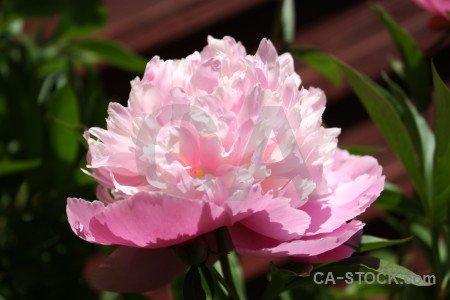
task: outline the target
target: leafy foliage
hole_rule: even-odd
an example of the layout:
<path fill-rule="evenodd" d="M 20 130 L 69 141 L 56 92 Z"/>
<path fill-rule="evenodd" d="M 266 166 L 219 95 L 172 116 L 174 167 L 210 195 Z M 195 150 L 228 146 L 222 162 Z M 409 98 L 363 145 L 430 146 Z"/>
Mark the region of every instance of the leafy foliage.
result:
<path fill-rule="evenodd" d="M 381 6 L 377 5 L 373 5 L 374 10 L 389 32 L 402 58 L 404 66 L 404 76 L 417 106 L 421 111 L 427 108 L 430 102 L 429 97 L 430 87 L 429 89 L 430 72 L 428 63 L 424 55 L 412 37 L 402 29 L 397 24 Z"/>
<path fill-rule="evenodd" d="M 341 72 L 394 152 L 403 164 L 414 186 L 414 195 L 405 195 L 402 190 L 388 182 L 375 205 L 401 216 L 400 220 L 394 215 L 387 213 L 382 217 L 386 223 L 403 236 L 413 236 L 412 240 L 417 244 L 426 257 L 437 278 L 436 284 L 427 288 L 426 292 L 410 286 L 404 289 L 407 299 L 420 299 L 433 292 L 437 298 L 449 292 L 448 275 L 450 244 L 449 216 L 450 190 L 449 174 L 450 166 L 450 141 L 448 131 L 450 127 L 450 92 L 433 65 L 431 72 L 426 56 L 409 34 L 399 26 L 391 16 L 380 5 L 371 5 L 375 12 L 389 33 L 402 59 L 391 61 L 392 71 L 405 81 L 406 90 L 386 74 L 382 75 L 386 88 L 363 75 L 346 64 L 316 50 L 304 49 L 293 49 L 293 54 L 304 61 L 333 83 L 337 81 Z M 374 237 L 364 236 L 359 251 L 370 251 L 382 246 L 388 246 L 406 242 L 411 238 L 390 241 Z M 422 115 L 422 111 L 426 110 L 430 104 L 434 104 L 434 126 L 430 126 L 427 119 Z M 404 261 L 404 246 L 398 252 L 398 261 Z M 394 266 L 384 263 L 380 267 L 389 269 Z M 312 63 L 307 60 L 311 52 L 313 56 Z M 396 293 L 401 289 L 394 288 L 389 292 Z M 434 89 L 433 98 L 429 93 Z M 432 86 L 430 72 L 433 79 Z M 369 269 L 374 269 L 366 264 Z"/>
<path fill-rule="evenodd" d="M 82 135 L 86 127 L 101 124 L 104 120 L 107 105 L 94 63 L 103 62 L 115 62 L 116 66 L 143 71 L 145 66 L 141 57 L 130 53 L 119 45 L 102 40 L 97 43 L 108 45 L 95 51 L 97 56 L 95 60 L 82 60 L 83 53 L 94 51 L 88 46 L 96 41 L 91 39 L 86 42 L 83 35 L 98 30 L 106 24 L 106 10 L 100 0 L 54 0 L 44 1 L 6 0 L 1 3 L 0 16 L 0 118 L 0 295 L 7 299 L 99 299 L 83 279 L 83 269 L 89 256 L 98 248 L 79 242 L 68 226 L 65 213 L 66 197 L 76 194 L 88 198 L 95 198 L 93 180 L 79 171 L 80 167 L 86 165 Z M 23 33 L 23 23 L 29 18 L 42 18 L 57 15 L 59 22 L 53 33 L 47 37 L 38 31 Z M 81 68 L 86 76 L 80 76 Z M 126 63 L 117 63 L 124 58 Z"/>
<path fill-rule="evenodd" d="M 90 290 L 83 278 L 84 267 L 98 247 L 79 242 L 69 229 L 65 213 L 65 198 L 74 194 L 86 198 L 94 198 L 93 180 L 78 170 L 86 164 L 81 136 L 85 128 L 103 123 L 107 105 L 95 65 L 100 62 L 138 73 L 145 69 L 145 59 L 130 52 L 115 42 L 84 37 L 104 27 L 107 20 L 106 10 L 99 0 L 5 0 L 0 5 L 0 251 L 0 298 L 13 299 L 98 299 L 99 295 Z M 449 214 L 450 192 L 450 92 L 434 66 L 430 69 L 426 57 L 413 40 L 380 6 L 374 5 L 374 10 L 390 34 L 402 60 L 393 62 L 394 71 L 406 81 L 407 91 L 384 73 L 385 88 L 343 63 L 315 49 L 290 49 L 293 56 L 302 60 L 337 86 L 344 76 L 404 166 L 414 185 L 415 193 L 407 196 L 396 186 L 388 183 L 376 204 L 383 209 L 401 215 L 401 221 L 388 214 L 384 219 L 405 238 L 394 240 L 365 235 L 357 252 L 368 252 L 372 256 L 359 255 L 340 261 L 316 265 L 298 264 L 288 270 L 271 265 L 269 280 L 263 299 L 296 299 L 303 298 L 328 299 L 339 296 L 339 292 L 314 283 L 314 275 L 331 271 L 335 279 L 348 273 L 380 274 L 380 279 L 390 280 L 382 274 L 395 274 L 395 281 L 402 282 L 404 276 L 416 276 L 413 272 L 387 259 L 374 256 L 373 250 L 393 246 L 401 247 L 412 240 L 418 245 L 438 278 L 435 286 L 420 281 L 403 289 L 401 299 L 422 299 L 431 295 L 448 295 L 450 286 L 449 260 L 450 244 Z M 175 299 L 244 299 L 246 294 L 239 259 L 234 252 L 229 256 L 232 282 L 226 282 L 218 262 L 214 268 L 209 263 L 193 266 L 173 283 Z M 295 36 L 295 0 L 281 0 L 279 8 L 278 27 L 285 49 L 291 45 Z M 44 36 L 38 29 L 33 36 L 22 32 L 23 22 L 30 18 L 42 18 L 57 16 L 58 24 L 50 36 Z M 400 290 L 376 286 L 354 285 L 340 296 L 378 295 Z M 142 299 L 142 296 L 102 292 L 100 299 Z M 434 123 L 431 127 L 421 114 L 430 104 L 434 105 Z M 363 155 L 379 149 L 352 148 L 353 153 Z M 404 261 L 402 251 L 398 251 L 398 262 Z"/>
<path fill-rule="evenodd" d="M 450 198 L 450 186 L 449 182 L 450 174 L 450 136 L 448 131 L 450 127 L 450 91 L 439 76 L 434 66 L 433 67 L 434 94 L 435 114 L 435 119 L 436 150 L 434 158 L 434 183 L 435 203 L 434 207 L 436 216 L 440 223 L 448 219 L 448 213 Z"/>
<path fill-rule="evenodd" d="M 338 65 L 335 60 L 330 56 L 319 51 L 315 49 L 292 49 L 291 52 L 294 57 L 298 58 L 315 70 L 336 86 L 339 86 L 341 83 L 341 73 Z"/>
<path fill-rule="evenodd" d="M 401 244 L 406 242 L 412 239 L 412 237 L 407 238 L 403 239 L 394 240 L 390 240 L 369 235 L 363 235 L 362 237 L 361 244 L 358 250 L 360 252 L 370 251 L 381 248 Z"/>

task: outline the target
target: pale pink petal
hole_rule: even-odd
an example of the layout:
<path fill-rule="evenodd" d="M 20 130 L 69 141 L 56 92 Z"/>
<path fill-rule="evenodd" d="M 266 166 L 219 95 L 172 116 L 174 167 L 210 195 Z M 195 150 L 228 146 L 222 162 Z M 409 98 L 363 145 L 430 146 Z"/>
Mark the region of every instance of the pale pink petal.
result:
<path fill-rule="evenodd" d="M 207 134 L 209 135 L 204 135 L 200 137 L 199 145 L 199 152 L 197 153 L 199 157 L 199 166 L 204 168 L 208 170 L 217 170 L 221 165 L 222 159 L 224 152 L 224 150 L 222 146 L 219 138 L 214 134 Z"/>
<path fill-rule="evenodd" d="M 109 117 L 107 121 L 108 130 L 113 132 L 116 134 L 121 135 L 126 137 L 131 135 L 131 129 L 129 125 L 132 123 L 133 116 L 131 115 L 129 110 L 118 103 L 112 102 L 109 104 L 108 111 Z"/>
<path fill-rule="evenodd" d="M 269 39 L 262 39 L 260 43 L 257 51 L 256 54 L 261 60 L 264 64 L 270 65 L 274 65 L 278 59 L 278 55 L 275 48 Z"/>
<path fill-rule="evenodd" d="M 219 60 L 215 59 L 210 59 L 203 63 L 196 71 L 193 75 L 190 82 L 192 86 L 191 89 L 197 89 L 202 90 L 208 93 L 212 93 L 217 85 L 218 81 L 217 77 L 219 76 L 218 72 L 220 72 L 221 64 Z"/>
<path fill-rule="evenodd" d="M 270 202 L 276 201 L 273 197 L 273 193 L 269 192 L 264 194 L 261 186 L 255 185 L 248 189 L 244 189 L 239 193 L 235 193 L 230 199 L 227 204 L 230 209 L 232 213 L 233 219 L 233 223 L 237 222 L 257 212 L 263 211 L 272 203 Z"/>
<path fill-rule="evenodd" d="M 262 235 L 281 241 L 288 241 L 300 238 L 309 226 L 311 218 L 308 214 L 298 209 L 291 207 L 289 199 L 278 197 L 269 203 L 265 210 L 254 213 L 241 221 L 241 224 L 254 231 Z"/>
<path fill-rule="evenodd" d="M 330 261 L 334 261 L 344 259 L 350 257 L 356 250 L 360 244 L 362 233 L 362 229 L 357 232 L 349 239 L 344 243 L 338 247 L 315 256 L 305 257 L 293 257 L 292 259 L 295 261 L 305 263 L 321 263 Z"/>
<path fill-rule="evenodd" d="M 137 247 L 157 248 L 174 245 L 213 230 L 219 227 L 231 225 L 231 220 L 228 209 L 203 201 L 178 198 L 161 193 L 140 192 L 132 197 L 105 206 L 102 202 L 97 201 L 93 202 L 69 198 L 67 208 L 70 223 L 75 233 L 88 241 L 103 244 L 113 244 Z"/>
<path fill-rule="evenodd" d="M 138 77 L 131 82 L 132 89 L 129 96 L 128 105 L 131 111 L 135 116 L 144 115 L 148 113 L 152 113 L 155 109 L 160 107 L 161 103 L 161 96 L 157 87 L 152 84 L 148 83 L 141 83 Z"/>
<path fill-rule="evenodd" d="M 69 223 L 73 232 L 81 238 L 89 242 L 96 242 L 96 238 L 92 234 L 90 227 L 90 222 L 92 218 L 103 210 L 105 206 L 102 202 L 98 201 L 89 202 L 82 199 L 72 198 L 68 198 L 67 201 L 66 211 Z"/>
<path fill-rule="evenodd" d="M 246 55 L 246 51 L 240 42 L 236 42 L 234 38 L 226 36 L 222 39 L 216 39 L 211 36 L 207 37 L 208 45 L 203 49 L 202 54 L 205 58 L 210 58 L 215 56 L 218 54 L 222 53 L 226 54 L 230 57 L 234 57 L 238 58 Z"/>
<path fill-rule="evenodd" d="M 238 253 L 246 255 L 263 256 L 275 256 L 306 257 L 315 256 L 325 252 L 336 248 L 344 243 L 349 239 L 365 225 L 359 221 L 355 220 L 349 223 L 345 223 L 340 227 L 331 233 L 321 234 L 311 237 L 281 243 L 277 241 L 258 234 L 242 225 L 235 225 L 229 229 L 234 244 Z"/>
<path fill-rule="evenodd" d="M 328 195 L 321 199 L 313 199 L 307 202 L 301 209 L 313 217 L 312 225 L 308 231 L 308 235 L 333 231 L 337 228 L 344 222 L 354 218 L 366 210 L 366 208 L 375 201 L 383 189 L 384 185 L 384 177 L 381 173 L 381 168 L 374 158 L 366 156 L 362 157 L 358 156 L 353 156 L 344 151 L 337 151 L 335 157 L 335 161 L 332 167 L 332 171 L 327 173 L 327 181 L 334 190 Z"/>
<path fill-rule="evenodd" d="M 188 127 L 179 127 L 172 128 L 172 130 L 170 133 L 170 142 L 174 142 L 173 146 L 169 144 L 174 151 L 174 153 L 178 154 L 180 159 L 184 164 L 192 166 L 198 166 L 199 154 L 198 133 L 192 130 Z"/>

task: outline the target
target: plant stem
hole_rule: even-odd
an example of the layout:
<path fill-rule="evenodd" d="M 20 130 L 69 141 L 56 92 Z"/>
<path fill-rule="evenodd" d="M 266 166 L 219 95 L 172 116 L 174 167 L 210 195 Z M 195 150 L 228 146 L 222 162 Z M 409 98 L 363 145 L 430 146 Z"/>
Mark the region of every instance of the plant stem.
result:
<path fill-rule="evenodd" d="M 228 258 L 227 243 L 226 241 L 227 237 L 227 232 L 225 227 L 221 227 L 216 230 L 216 236 L 218 249 L 219 259 L 224 279 L 227 284 L 231 290 L 232 294 L 238 299 L 236 288 L 233 279 Z"/>
<path fill-rule="evenodd" d="M 211 273 L 219 282 L 226 290 L 229 294 L 230 298 L 234 300 L 239 300 L 239 296 L 235 293 L 233 293 L 233 291 L 222 276 L 212 265 L 208 264 L 206 264 L 206 266 L 211 272 Z"/>
<path fill-rule="evenodd" d="M 440 299 L 441 285 L 442 278 L 440 261 L 439 242 L 439 229 L 434 226 L 434 224 L 432 225 L 431 234 L 432 242 L 431 247 L 433 258 L 434 270 L 436 277 L 436 294 L 437 298 L 435 299 Z"/>

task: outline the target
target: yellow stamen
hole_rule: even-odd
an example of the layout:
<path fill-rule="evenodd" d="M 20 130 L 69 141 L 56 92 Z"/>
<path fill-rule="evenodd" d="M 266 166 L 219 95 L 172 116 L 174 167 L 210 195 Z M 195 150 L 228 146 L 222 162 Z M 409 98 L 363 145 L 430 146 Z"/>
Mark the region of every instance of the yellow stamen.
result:
<path fill-rule="evenodd" d="M 195 175 L 198 179 L 198 177 L 202 177 L 206 174 L 202 171 L 204 170 L 198 169 L 195 171 Z"/>

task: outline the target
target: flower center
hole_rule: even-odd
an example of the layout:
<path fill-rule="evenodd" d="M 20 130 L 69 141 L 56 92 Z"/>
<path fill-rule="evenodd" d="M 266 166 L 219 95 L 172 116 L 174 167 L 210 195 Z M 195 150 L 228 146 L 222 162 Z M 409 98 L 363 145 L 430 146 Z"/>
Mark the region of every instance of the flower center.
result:
<path fill-rule="evenodd" d="M 205 176 L 205 171 L 204 173 L 202 169 L 198 169 L 194 171 L 194 176 L 198 178 L 201 177 Z"/>

